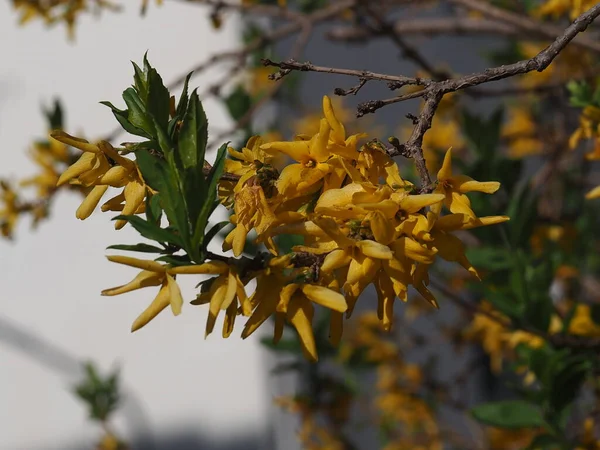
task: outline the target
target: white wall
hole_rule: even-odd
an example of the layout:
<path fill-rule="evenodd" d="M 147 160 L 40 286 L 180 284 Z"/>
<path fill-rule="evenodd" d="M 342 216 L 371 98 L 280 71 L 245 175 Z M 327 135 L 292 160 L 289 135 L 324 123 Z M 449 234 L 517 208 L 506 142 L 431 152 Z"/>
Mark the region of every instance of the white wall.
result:
<path fill-rule="evenodd" d="M 116 297 L 100 297 L 100 290 L 129 281 L 137 271 L 112 264 L 104 258 L 108 244 L 137 242 L 136 233 L 127 228 L 115 233 L 107 214 L 96 213 L 83 223 L 75 218 L 79 197 L 65 193 L 55 202 L 52 219 L 31 233 L 28 223 L 20 223 L 15 244 L 0 240 L 0 450 L 63 449 L 78 442 L 89 449 L 100 431 L 87 420 L 82 406 L 68 391 L 74 377 L 50 368 L 43 360 L 54 358 L 47 348 L 33 347 L 37 357 L 18 348 L 19 331 L 32 334 L 76 358 L 95 360 L 104 371 L 119 363 L 126 389 L 142 403 L 143 415 L 129 402 L 118 420 L 119 430 L 127 438 L 149 430 L 155 438 L 183 431 L 217 440 L 250 433 L 257 448 L 263 448 L 271 401 L 267 386 L 265 355 L 256 339 L 239 340 L 239 331 L 228 340 L 222 340 L 218 331 L 204 341 L 205 308 L 186 305 L 182 315 L 175 318 L 167 310 L 140 332 L 129 334 L 131 322 L 156 293 L 152 288 Z M 160 8 L 153 7 L 145 19 L 138 16 L 137 1 L 128 1 L 125 14 L 104 14 L 99 20 L 87 18 L 78 26 L 76 43 L 68 43 L 64 29 L 47 29 L 36 23 L 19 29 L 8 2 L 0 2 L 0 175 L 22 176 L 32 173 L 33 167 L 24 154 L 29 142 L 46 131 L 39 107 L 59 94 L 66 107 L 68 132 L 96 138 L 113 129 L 116 123 L 108 109 L 97 102 L 108 99 L 121 106 L 120 93 L 132 82 L 131 60 L 139 62 L 147 49 L 150 60 L 167 82 L 188 70 L 190 65 L 221 49 L 231 49 L 236 45 L 239 28 L 232 23 L 215 37 L 203 10 L 195 6 L 171 2 Z M 212 127 L 227 128 L 226 116 L 214 102 L 206 105 Z M 208 77 L 196 77 L 193 84 L 203 86 L 209 80 L 219 80 L 219 71 L 212 71 Z M 185 297 L 192 300 L 194 279 L 181 284 Z"/>

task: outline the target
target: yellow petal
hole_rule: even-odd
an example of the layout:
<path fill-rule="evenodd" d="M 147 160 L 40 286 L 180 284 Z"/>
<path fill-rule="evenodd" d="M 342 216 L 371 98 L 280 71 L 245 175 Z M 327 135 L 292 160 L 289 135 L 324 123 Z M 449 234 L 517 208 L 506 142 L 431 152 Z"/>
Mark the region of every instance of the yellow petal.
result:
<path fill-rule="evenodd" d="M 317 162 L 323 162 L 327 160 L 331 155 L 327 147 L 330 133 L 331 129 L 326 119 L 321 119 L 320 124 L 320 128 L 318 133 L 315 137 L 313 142 L 311 139 L 310 154 L 311 156 L 316 159 Z"/>
<path fill-rule="evenodd" d="M 211 295 L 208 318 L 207 319 L 205 334 L 205 338 L 210 334 L 211 334 L 214 328 L 218 314 L 225 299 L 228 289 L 228 277 L 221 275 L 213 281 L 210 289 Z"/>
<path fill-rule="evenodd" d="M 422 245 L 413 239 L 408 237 L 402 237 L 394 242 L 393 247 L 396 256 L 399 257 L 405 256 L 410 259 L 419 262 L 426 264 L 431 264 L 434 260 L 437 250 L 427 248 Z"/>
<path fill-rule="evenodd" d="M 290 164 L 283 169 L 276 183 L 276 186 L 280 194 L 289 198 L 297 196 L 312 187 L 324 177 L 324 173 L 316 168 L 309 168 L 305 167 L 301 164 Z"/>
<path fill-rule="evenodd" d="M 600 197 L 600 186 L 597 186 L 587 193 L 585 196 L 586 199 L 594 199 Z"/>
<path fill-rule="evenodd" d="M 61 186 L 70 180 L 77 177 L 83 173 L 92 169 L 96 160 L 96 156 L 94 153 L 86 152 L 72 165 L 68 168 L 61 175 L 57 183 L 57 186 Z"/>
<path fill-rule="evenodd" d="M 384 259 L 388 260 L 393 258 L 393 253 L 388 246 L 379 243 L 371 240 L 364 240 L 360 241 L 357 241 L 355 245 L 359 248 L 362 253 L 367 256 L 378 259 Z"/>
<path fill-rule="evenodd" d="M 465 214 L 448 214 L 438 219 L 435 224 L 435 228 L 445 231 L 466 230 L 484 226 L 502 223 L 511 219 L 507 216 L 489 216 L 477 218 L 473 218 Z"/>
<path fill-rule="evenodd" d="M 305 141 L 295 141 L 293 142 L 274 142 L 261 145 L 261 149 L 272 154 L 279 152 L 283 153 L 295 160 L 302 163 L 306 162 L 310 159 L 309 142 Z"/>
<path fill-rule="evenodd" d="M 331 135 L 332 140 L 336 143 L 341 145 L 345 143 L 346 135 L 345 129 L 343 125 L 337 118 L 333 109 L 332 102 L 328 96 L 323 96 L 323 108 L 324 114 L 332 130 Z"/>
<path fill-rule="evenodd" d="M 221 274 L 225 273 L 229 270 L 229 266 L 225 262 L 221 261 L 212 261 L 197 265 L 179 266 L 168 269 L 168 273 L 173 274 Z"/>
<path fill-rule="evenodd" d="M 245 246 L 248 231 L 244 225 L 239 222 L 236 226 L 229 234 L 224 240 L 223 245 L 223 250 L 225 251 L 233 249 L 234 256 L 238 256 L 242 254 Z"/>
<path fill-rule="evenodd" d="M 359 259 L 352 258 L 349 267 L 348 272 L 346 278 L 346 284 L 352 285 L 356 283 L 363 277 L 362 260 L 366 259 L 361 254 Z"/>
<path fill-rule="evenodd" d="M 237 306 L 236 302 L 232 302 L 226 310 L 222 333 L 223 338 L 228 338 L 231 334 L 233 330 L 237 313 Z"/>
<path fill-rule="evenodd" d="M 400 209 L 410 214 L 419 212 L 423 208 L 443 201 L 446 195 L 440 194 L 421 194 L 419 195 L 406 195 L 402 197 L 399 201 L 399 205 Z"/>
<path fill-rule="evenodd" d="M 318 359 L 316 346 L 312 329 L 313 307 L 310 301 L 303 296 L 296 294 L 292 299 L 288 308 L 287 317 L 295 328 L 299 336 L 303 352 L 306 358 L 315 363 Z"/>
<path fill-rule="evenodd" d="M 394 231 L 394 224 L 392 220 L 387 219 L 385 215 L 379 211 L 374 211 L 367 216 L 370 226 L 371 230 L 376 241 L 380 243 L 385 244 L 389 243 L 393 239 Z"/>
<path fill-rule="evenodd" d="M 344 313 L 347 309 L 347 304 L 343 295 L 328 288 L 317 285 L 303 284 L 301 288 L 306 297 L 310 300 L 332 310 Z"/>
<path fill-rule="evenodd" d="M 102 212 L 111 211 L 122 211 L 123 207 L 122 203 L 124 202 L 124 195 L 121 191 L 121 193 L 114 197 L 108 200 L 101 206 L 101 210 Z"/>
<path fill-rule="evenodd" d="M 393 307 L 396 296 L 393 284 L 389 276 L 386 275 L 384 271 L 380 271 L 375 281 L 375 287 L 378 298 L 378 315 L 380 320 L 382 320 L 383 327 L 385 331 L 390 331 L 393 323 Z"/>
<path fill-rule="evenodd" d="M 280 283 L 277 282 L 273 276 L 268 276 L 263 278 L 259 278 L 257 288 L 250 301 L 253 299 L 257 299 L 258 303 L 254 311 L 246 323 L 242 334 L 242 338 L 245 339 L 251 335 L 254 331 L 272 315 L 275 311 L 280 298 L 279 295 L 279 291 L 282 287 Z"/>
<path fill-rule="evenodd" d="M 119 255 L 110 255 L 106 257 L 109 261 L 134 267 L 144 270 L 160 273 L 165 273 L 167 269 L 161 264 L 157 262 L 149 260 L 143 260 L 131 257 Z"/>
<path fill-rule="evenodd" d="M 137 180 L 133 180 L 126 185 L 124 189 L 125 203 L 123 210 L 123 215 L 129 215 L 133 214 L 144 201 L 146 193 L 146 187 L 141 183 Z"/>
<path fill-rule="evenodd" d="M 437 179 L 440 181 L 449 180 L 452 176 L 452 148 L 449 148 L 446 153 L 444 159 L 442 166 L 438 172 Z"/>
<path fill-rule="evenodd" d="M 440 232 L 435 232 L 433 235 L 434 239 L 433 244 L 438 250 L 438 255 L 445 260 L 457 262 L 461 265 L 477 278 L 481 278 L 480 277 L 477 271 L 471 264 L 466 257 L 464 244 L 455 236 L 451 234 Z"/>
<path fill-rule="evenodd" d="M 51 137 L 65 144 L 76 148 L 85 152 L 95 153 L 99 153 L 100 149 L 95 145 L 90 143 L 86 140 L 72 136 L 61 130 L 57 130 L 50 133 Z"/>
<path fill-rule="evenodd" d="M 285 324 L 286 313 L 280 312 L 276 312 L 275 317 L 274 335 L 273 339 L 273 343 L 276 344 L 278 343 L 283 335 Z"/>
<path fill-rule="evenodd" d="M 421 284 L 422 285 L 415 285 L 415 288 L 427 302 L 437 309 L 439 309 L 439 305 L 437 301 L 433 295 L 425 286 Z"/>
<path fill-rule="evenodd" d="M 143 327 L 153 319 L 170 304 L 170 294 L 168 288 L 164 282 L 158 294 L 153 301 L 138 317 L 132 324 L 131 331 L 134 332 Z"/>
<path fill-rule="evenodd" d="M 233 301 L 234 301 L 237 289 L 237 279 L 235 275 L 231 272 L 229 272 L 227 279 L 228 280 L 227 285 L 227 290 L 222 304 L 221 305 L 221 310 L 226 310 Z"/>
<path fill-rule="evenodd" d="M 104 296 L 113 296 L 150 286 L 157 286 L 162 284 L 163 275 L 152 271 L 143 270 L 130 282 L 124 285 L 104 290 L 100 294 Z"/>
<path fill-rule="evenodd" d="M 175 316 L 180 315 L 183 303 L 183 300 L 180 289 L 177 283 L 174 278 L 167 274 L 166 277 L 167 286 L 169 290 L 170 302 L 172 312 Z"/>
<path fill-rule="evenodd" d="M 465 175 L 461 175 L 452 178 L 452 185 L 454 189 L 461 193 L 476 192 L 481 192 L 491 194 L 497 191 L 500 187 L 500 183 L 493 181 L 483 182 L 477 181 Z"/>
<path fill-rule="evenodd" d="M 451 191 L 446 197 L 445 203 L 448 208 L 452 213 L 465 214 L 474 218 L 476 217 L 474 212 L 472 210 L 470 201 L 466 195 L 453 191 Z"/>
<path fill-rule="evenodd" d="M 294 283 L 286 285 L 282 288 L 280 295 L 280 299 L 276 309 L 279 312 L 283 313 L 287 313 L 287 308 L 291 299 L 294 294 L 298 289 L 300 287 L 299 284 Z"/>
<path fill-rule="evenodd" d="M 84 220 L 89 217 L 97 206 L 102 197 L 109 187 L 104 185 L 99 185 L 94 187 L 84 200 L 79 207 L 76 212 L 76 217 L 81 220 Z"/>
<path fill-rule="evenodd" d="M 98 182 L 102 184 L 106 184 L 115 187 L 122 187 L 127 183 L 127 179 L 130 172 L 130 170 L 122 166 L 113 166 L 103 175 L 99 178 Z"/>
<path fill-rule="evenodd" d="M 327 218 L 318 218 L 313 218 L 313 222 L 318 226 L 333 240 L 342 248 L 349 248 L 353 246 L 355 241 L 345 236 L 341 231 L 338 224 L 333 219 Z"/>
<path fill-rule="evenodd" d="M 358 183 L 351 183 L 340 189 L 331 189 L 324 192 L 321 195 L 318 200 L 314 211 L 318 214 L 324 214 L 348 206 L 356 207 L 353 203 L 353 196 L 358 193 L 364 192 L 364 188 Z"/>
<path fill-rule="evenodd" d="M 322 265 L 321 270 L 326 273 L 329 273 L 341 267 L 349 265 L 352 259 L 350 255 L 345 251 L 341 249 L 338 249 L 333 251 L 326 256 Z"/>

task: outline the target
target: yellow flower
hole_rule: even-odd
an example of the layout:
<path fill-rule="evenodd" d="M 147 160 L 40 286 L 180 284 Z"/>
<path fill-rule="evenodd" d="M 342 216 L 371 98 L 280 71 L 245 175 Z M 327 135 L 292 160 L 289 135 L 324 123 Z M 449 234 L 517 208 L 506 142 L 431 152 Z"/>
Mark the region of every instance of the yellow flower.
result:
<path fill-rule="evenodd" d="M 17 194 L 6 181 L 0 179 L 0 205 L 4 204 L 0 211 L 0 231 L 3 236 L 10 239 L 12 236 L 18 219 L 21 212 L 19 205 Z"/>
<path fill-rule="evenodd" d="M 221 261 L 214 261 L 203 264 L 190 266 L 182 266 L 171 269 L 170 272 L 174 274 L 218 274 L 219 276 L 208 281 L 209 290 L 198 295 L 196 300 L 190 302 L 195 305 L 210 304 L 209 309 L 209 315 L 207 320 L 205 336 L 208 336 L 213 331 L 219 311 L 226 310 L 222 334 L 224 338 L 229 337 L 233 330 L 235 319 L 238 314 L 238 303 L 245 315 L 250 315 L 250 306 L 245 291 L 243 282 L 240 280 L 238 272 L 236 268 Z"/>
<path fill-rule="evenodd" d="M 295 283 L 288 283 L 285 277 L 269 270 L 257 277 L 257 287 L 249 302 L 256 305 L 255 309 L 245 325 L 242 335 L 244 339 L 251 335 L 258 327 L 274 314 L 276 319 L 275 341 L 279 340 L 283 331 L 283 321 L 287 320 L 294 326 L 299 336 L 303 351 L 306 358 L 312 361 L 316 361 L 318 357 L 312 329 L 312 321 L 314 313 L 313 302 L 325 307 L 333 311 L 342 313 L 346 311 L 347 305 L 343 295 L 327 287 L 313 284 Z M 275 258 L 270 264 L 271 269 L 275 269 L 281 259 Z"/>
<path fill-rule="evenodd" d="M 537 133 L 537 128 L 529 109 L 520 106 L 518 107 L 510 107 L 507 113 L 508 120 L 504 125 L 502 129 L 502 137 L 508 140 L 508 153 L 509 157 L 517 159 L 541 153 L 542 149 L 542 143 L 539 139 L 535 137 Z"/>
<path fill-rule="evenodd" d="M 311 192 L 319 188 L 318 182 L 322 180 L 334 168 L 327 162 L 336 155 L 351 160 L 357 159 L 358 155 L 356 148 L 357 142 L 364 135 L 353 135 L 347 138 L 344 125 L 338 120 L 329 97 L 325 96 L 323 100 L 323 110 L 325 118 L 320 121 L 319 131 L 309 139 L 301 138 L 292 142 L 275 142 L 264 144 L 261 148 L 269 152 L 280 152 L 287 155 L 298 163 L 286 166 L 281 173 L 276 185 L 279 192 L 284 198 L 291 198 Z"/>
<path fill-rule="evenodd" d="M 475 213 L 472 211 L 469 199 L 465 194 L 469 192 L 481 192 L 491 194 L 497 191 L 500 187 L 500 183 L 492 181 L 486 182 L 479 182 L 465 175 L 453 175 L 451 158 L 452 156 L 452 149 L 447 150 L 442 166 L 437 175 L 438 181 L 438 185 L 434 192 L 444 194 L 445 196 L 444 205 L 453 213 L 460 213 L 475 218 Z M 437 215 L 441 206 L 436 206 L 434 211 Z"/>
<path fill-rule="evenodd" d="M 144 201 L 146 194 L 146 186 L 135 162 L 123 157 L 106 141 L 101 141 L 96 145 L 92 144 L 85 140 L 71 136 L 61 131 L 56 131 L 50 134 L 54 139 L 83 151 L 82 156 L 60 176 L 57 182 L 58 187 L 68 182 L 86 187 L 93 187 L 76 212 L 76 217 L 83 220 L 89 217 L 109 187 L 124 187 L 122 192 L 105 203 L 102 208 L 103 211 L 121 211 L 123 215 L 132 215 L 143 211 Z M 118 220 L 115 225 L 115 229 L 120 229 L 126 224 L 126 220 Z"/>
<path fill-rule="evenodd" d="M 174 277 L 170 274 L 167 266 L 154 261 L 142 260 L 135 258 L 123 256 L 107 256 L 110 261 L 141 269 L 143 270 L 131 281 L 124 285 L 108 289 L 102 291 L 101 295 L 108 296 L 113 296 L 150 286 L 161 286 L 158 294 L 148 308 L 141 313 L 132 325 L 131 332 L 136 331 L 144 326 L 153 319 L 164 309 L 170 305 L 174 315 L 180 315 L 183 302 L 181 293 Z"/>
<path fill-rule="evenodd" d="M 547 0 L 536 9 L 533 14 L 539 17 L 550 16 L 555 20 L 563 16 L 568 14 L 570 19 L 573 20 L 596 4 L 596 0 Z"/>

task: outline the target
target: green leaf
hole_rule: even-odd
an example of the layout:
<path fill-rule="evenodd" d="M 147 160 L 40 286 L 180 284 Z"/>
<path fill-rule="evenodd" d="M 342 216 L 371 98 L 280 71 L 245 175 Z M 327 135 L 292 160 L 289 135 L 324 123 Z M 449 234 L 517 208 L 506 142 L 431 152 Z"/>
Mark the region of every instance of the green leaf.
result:
<path fill-rule="evenodd" d="M 110 416 L 117 408 L 120 401 L 118 371 L 106 377 L 101 377 L 95 367 L 92 363 L 86 363 L 84 367 L 85 371 L 85 378 L 73 388 L 73 392 L 87 405 L 90 417 L 101 422 L 106 422 Z"/>
<path fill-rule="evenodd" d="M 145 238 L 162 243 L 164 242 L 183 247 L 180 237 L 171 232 L 156 225 L 146 221 L 139 217 L 134 215 L 121 215 L 114 218 L 113 220 L 126 220 Z"/>
<path fill-rule="evenodd" d="M 538 193 L 531 190 L 528 182 L 523 182 L 517 189 L 510 200 L 506 213 L 511 219 L 505 226 L 509 229 L 509 240 L 511 245 L 518 247 L 526 244 L 531 234 L 537 215 L 537 210 L 536 205 Z"/>
<path fill-rule="evenodd" d="M 166 160 L 156 157 L 144 151 L 136 153 L 136 160 L 144 178 L 148 185 L 159 192 L 162 207 L 166 214 L 170 224 L 176 228 L 180 235 L 179 239 L 181 248 L 188 250 L 189 230 L 189 225 L 186 210 L 185 200 L 180 192 L 178 184 Z"/>
<path fill-rule="evenodd" d="M 188 265 L 192 263 L 188 255 L 165 255 L 154 260 L 157 261 L 165 262 L 174 266 Z"/>
<path fill-rule="evenodd" d="M 177 103 L 176 116 L 180 119 L 184 117 L 187 111 L 189 99 L 188 96 L 188 87 L 189 81 L 194 72 L 190 72 L 186 77 L 184 83 L 183 88 L 178 104 Z"/>
<path fill-rule="evenodd" d="M 128 108 L 128 120 L 133 126 L 146 132 L 148 137 L 153 137 L 156 135 L 156 131 L 152 123 L 152 119 L 148 116 L 146 107 L 136 92 L 133 88 L 128 88 L 123 93 L 123 98 Z"/>
<path fill-rule="evenodd" d="M 148 112 L 155 122 L 155 126 L 166 132 L 169 119 L 170 103 L 170 94 L 168 90 L 165 86 L 161 77 L 155 69 L 151 67 L 146 59 L 144 62 L 147 70 L 148 90 L 148 96 L 146 106 Z"/>
<path fill-rule="evenodd" d="M 205 198 L 199 215 L 195 225 L 193 238 L 192 241 L 194 246 L 198 246 L 203 244 L 205 230 L 210 216 L 218 204 L 216 200 L 218 195 L 217 188 L 218 183 L 223 171 L 226 158 L 226 150 L 229 143 L 224 143 L 219 149 L 211 171 L 208 176 L 208 184 L 207 193 Z"/>
<path fill-rule="evenodd" d="M 242 85 L 238 85 L 234 90 L 229 96 L 225 98 L 225 104 L 232 118 L 236 121 L 240 120 L 248 111 L 252 104 L 252 100 Z"/>
<path fill-rule="evenodd" d="M 170 138 L 165 129 L 160 126 L 152 116 L 152 121 L 155 128 L 155 136 L 160 148 L 165 155 L 168 161 L 172 157 L 173 149 L 173 143 Z M 174 164 L 171 165 L 175 168 Z"/>
<path fill-rule="evenodd" d="M 283 235 L 277 236 L 276 240 L 278 248 L 281 250 L 281 254 L 291 253 L 293 247 L 297 245 L 304 245 L 304 236 L 300 235 L 285 234 Z"/>
<path fill-rule="evenodd" d="M 148 87 L 147 72 L 141 69 L 136 63 L 132 61 L 132 64 L 134 68 L 134 86 L 140 97 L 146 103 L 148 96 Z M 146 61 L 146 54 L 144 57 L 144 61 Z"/>
<path fill-rule="evenodd" d="M 151 195 L 147 195 L 146 200 L 146 217 L 148 221 L 157 225 L 160 226 L 162 215 L 162 208 L 160 204 L 160 194 L 157 194 Z"/>
<path fill-rule="evenodd" d="M 165 249 L 151 245 L 143 243 L 132 245 L 127 245 L 121 244 L 108 246 L 107 249 L 123 250 L 147 253 L 163 253 Z"/>
<path fill-rule="evenodd" d="M 578 355 L 569 358 L 565 358 L 565 366 L 554 375 L 551 386 L 549 386 L 550 398 L 550 403 L 554 410 L 559 411 L 568 406 L 576 398 L 583 383 L 586 379 L 593 367 L 593 362 L 588 355 Z"/>
<path fill-rule="evenodd" d="M 135 126 L 129 121 L 129 110 L 121 110 L 115 107 L 112 103 L 107 101 L 104 101 L 99 103 L 106 106 L 112 109 L 113 114 L 117 120 L 124 130 L 131 134 L 151 139 L 152 137 L 150 134 L 142 129 Z"/>
<path fill-rule="evenodd" d="M 51 130 L 59 129 L 63 129 L 64 122 L 62 105 L 59 99 L 55 99 L 53 103 L 53 107 L 48 109 L 44 108 L 43 111 L 49 124 Z"/>
<path fill-rule="evenodd" d="M 209 244 L 216 235 L 224 228 L 232 222 L 228 221 L 223 221 L 214 225 L 205 235 L 203 241 L 203 245 L 205 249 L 207 248 Z"/>
<path fill-rule="evenodd" d="M 490 289 L 485 291 L 485 297 L 497 310 L 510 318 L 519 322 L 522 318 L 524 311 L 524 305 L 516 300 L 512 294 L 508 293 L 504 290 L 500 291 Z"/>
<path fill-rule="evenodd" d="M 472 148 L 476 151 L 480 159 L 485 160 L 489 166 L 491 160 L 495 159 L 497 152 L 495 151 L 498 145 L 500 139 L 500 135 L 503 118 L 503 108 L 497 108 L 488 119 L 483 118 L 479 115 L 471 114 L 467 110 L 463 111 L 462 116 L 463 131 L 471 144 Z"/>
<path fill-rule="evenodd" d="M 270 349 L 276 352 L 281 352 L 290 353 L 296 355 L 302 355 L 302 348 L 298 339 L 290 338 L 292 339 L 281 339 L 278 343 L 274 344 L 272 338 L 266 337 L 261 339 L 261 344 Z"/>
<path fill-rule="evenodd" d="M 181 161 L 184 169 L 193 169 L 201 173 L 204 163 L 204 157 L 207 143 L 208 133 L 208 123 L 207 118 L 196 90 L 191 93 L 191 98 L 179 133 L 178 142 L 178 149 Z"/>
<path fill-rule="evenodd" d="M 546 425 L 541 410 L 537 406 L 530 403 L 519 400 L 508 400 L 483 404 L 477 406 L 470 411 L 475 419 L 484 424 L 497 427 L 515 429 L 519 428 L 542 427 Z"/>
<path fill-rule="evenodd" d="M 497 271 L 509 269 L 511 266 L 511 259 L 506 249 L 486 246 L 480 247 L 468 247 L 465 254 L 474 267 L 491 271 Z"/>

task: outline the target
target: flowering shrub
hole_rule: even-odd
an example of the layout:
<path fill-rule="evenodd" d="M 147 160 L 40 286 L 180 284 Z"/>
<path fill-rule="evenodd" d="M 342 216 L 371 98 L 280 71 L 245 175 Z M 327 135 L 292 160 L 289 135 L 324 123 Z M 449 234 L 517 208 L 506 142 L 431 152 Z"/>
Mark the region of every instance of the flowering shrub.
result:
<path fill-rule="evenodd" d="M 294 361 L 277 369 L 298 371 L 306 384 L 294 395 L 277 398 L 278 405 L 302 418 L 298 436 L 305 448 L 352 449 L 353 424 L 362 419 L 377 430 L 385 449 L 497 448 L 598 449 L 600 314 L 598 299 L 598 180 L 590 169 L 600 157 L 600 93 L 597 31 L 592 23 L 600 14 L 598 2 L 559 0 L 521 2 L 448 0 L 462 14 L 392 22 L 395 13 L 410 11 L 392 2 L 332 1 L 193 1 L 210 7 L 212 24 L 217 29 L 232 10 L 290 21 L 269 31 L 249 21 L 241 51 L 212 56 L 198 71 L 231 57 L 237 59 L 226 84 L 189 92 L 191 73 L 180 80 L 181 94 L 175 97 L 146 58 L 134 68 L 134 84 L 123 92 L 124 106 L 103 101 L 132 141 L 115 146 L 115 138 L 85 139 L 68 134 L 59 102 L 46 112 L 50 135 L 32 145 L 31 156 L 39 171 L 19 183 L 0 181 L 0 229 L 4 237 L 13 238 L 20 217 L 30 214 L 35 225 L 49 216 L 56 193 L 67 188 L 83 196 L 75 217 L 84 220 L 97 210 L 110 213 L 116 230 L 131 226 L 145 242 L 111 245 L 109 261 L 138 270 L 130 282 L 103 290 L 101 295 L 114 296 L 144 288 L 156 289 L 147 308 L 132 322 L 132 332 L 143 328 L 166 308 L 179 315 L 189 294 L 179 289 L 180 278 L 195 276 L 199 282 L 192 304 L 207 308 L 206 337 L 222 322 L 222 337 L 240 333 L 242 338 L 273 326 L 273 337 L 263 342 L 275 352 L 293 354 Z M 389 37 L 418 68 L 411 77 L 297 62 L 313 26 L 327 21 L 330 39 L 350 42 Z M 431 62 L 404 38 L 409 34 L 488 33 L 508 39 L 506 47 L 489 56 L 495 67 L 464 76 L 443 65 Z M 324 95 L 317 113 L 301 103 L 293 76 L 307 72 L 330 73 L 357 78 L 357 86 L 332 90 L 339 98 L 362 94 L 367 85 L 384 81 L 394 96 L 359 103 L 354 119 L 346 102 Z M 118 4 L 101 1 L 12 1 L 23 23 L 36 16 L 51 24 L 64 21 L 71 33 L 79 15 L 95 9 L 117 9 Z M 102 379 L 91 365 L 77 393 L 103 427 L 118 404 L 117 375 Z M 399 137 L 391 136 L 379 121 L 361 118 L 389 106 L 420 97 L 420 111 L 393 125 Z M 211 133 L 201 99 L 208 95 L 219 98 L 236 125 L 229 133 Z M 256 127 L 252 115 L 272 98 L 303 113 L 289 120 L 278 117 L 265 127 Z M 514 395 L 483 404 L 471 398 L 482 370 L 490 383 L 489 400 L 498 382 L 506 382 Z M 458 373 L 446 374 L 438 361 L 446 350 L 458 361 L 465 347 L 478 349 L 475 360 L 458 363 Z M 286 60 L 276 58 L 275 42 L 298 32 L 297 53 Z M 459 412 L 469 431 L 474 417 L 481 425 L 477 433 L 456 431 L 444 415 L 446 407 Z M 469 100 L 482 97 L 497 99 L 490 114 L 476 112 Z M 99 448 L 126 448 L 122 440 L 108 430 Z M 519 76 L 512 84 L 488 90 L 488 82 Z M 427 2 L 400 2 L 420 11 Z M 34 200 L 22 193 L 34 187 Z M 291 123 L 296 134 L 285 140 Z"/>

